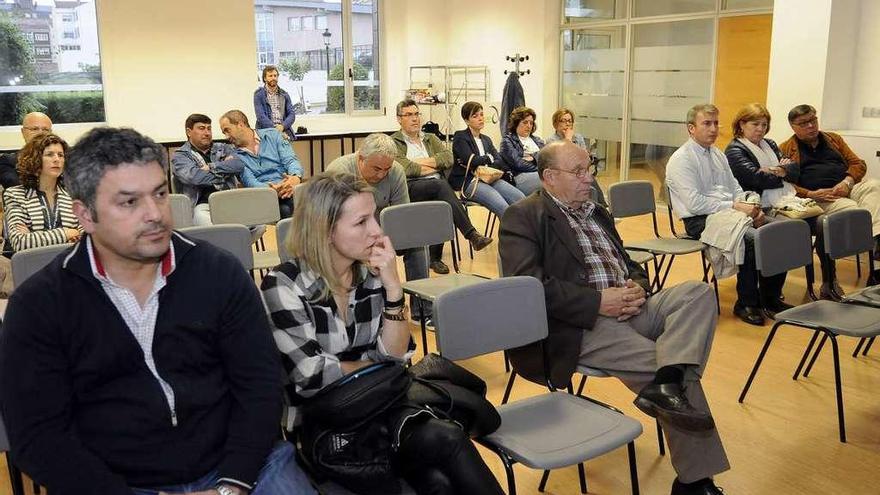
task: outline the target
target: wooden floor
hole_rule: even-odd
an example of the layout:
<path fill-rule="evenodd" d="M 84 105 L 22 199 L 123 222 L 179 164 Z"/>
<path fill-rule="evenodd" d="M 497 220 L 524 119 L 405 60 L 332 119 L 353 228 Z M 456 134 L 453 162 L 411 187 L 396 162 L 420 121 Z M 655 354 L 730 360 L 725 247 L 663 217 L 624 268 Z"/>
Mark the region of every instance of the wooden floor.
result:
<path fill-rule="evenodd" d="M 841 337 L 842 369 L 848 441 L 845 445 L 838 441 L 833 374 L 830 349 L 823 352 L 809 378 L 792 381 L 791 376 L 810 334 L 805 330 L 782 326 L 744 405 L 736 400 L 770 327 L 747 326 L 731 315 L 735 295 L 734 278 L 720 281 L 721 314 L 710 361 L 703 382 L 732 467 L 730 471 L 716 477 L 716 483 L 732 495 L 820 494 L 849 495 L 880 494 L 880 408 L 876 386 L 880 376 L 880 347 L 866 357 L 850 358 L 856 340 Z M 643 423 L 644 433 L 636 442 L 641 494 L 667 495 L 675 475 L 668 458 L 659 456 L 654 422 L 632 406 L 633 395 L 616 378 L 589 379 L 586 392 L 596 399 L 612 404 Z M 620 449 L 589 462 L 586 466 L 589 494 L 630 494 L 626 449 Z M 500 355 L 491 355 L 462 363 L 488 381 L 492 403 L 498 404 L 507 378 Z M 497 246 L 495 242 L 470 260 L 465 252 L 462 270 L 496 277 Z M 553 470 L 545 494 L 579 494 L 576 467 Z M 700 277 L 699 256 L 691 255 L 676 260 L 668 284 Z M 803 270 L 790 274 L 783 293 L 788 302 L 797 304 L 806 297 Z M 628 219 L 618 225 L 624 240 L 651 236 L 649 219 Z M 541 473 L 519 466 L 515 467 L 519 494 L 536 494 Z M 845 290 L 865 282 L 856 280 L 854 260 L 839 261 L 840 281 Z M 546 390 L 518 379 L 513 399 L 542 393 Z M 483 451 L 487 463 L 506 487 L 503 466 L 491 452 Z M 4 459 L 0 461 L 0 494 L 10 493 Z M 481 229 L 486 219 L 482 209 L 471 209 L 475 224 Z M 665 216 L 661 218 L 662 232 L 667 232 Z M 444 256 L 451 267 L 449 248 Z M 412 335 L 420 342 L 416 325 Z"/>

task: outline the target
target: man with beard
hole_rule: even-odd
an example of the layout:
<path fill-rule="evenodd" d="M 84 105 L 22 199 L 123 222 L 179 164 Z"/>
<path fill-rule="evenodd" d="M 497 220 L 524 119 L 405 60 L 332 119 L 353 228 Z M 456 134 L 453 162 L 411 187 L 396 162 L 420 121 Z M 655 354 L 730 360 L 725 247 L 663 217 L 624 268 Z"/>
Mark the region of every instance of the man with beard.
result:
<path fill-rule="evenodd" d="M 17 288 L 9 303 L 0 348 L 0 402 L 17 466 L 55 495 L 95 493 L 118 495 L 155 495 L 160 492 L 199 495 L 274 495 L 313 492 L 294 458 L 293 446 L 276 440 L 282 409 L 279 359 L 257 289 L 240 264 L 227 252 L 172 231 L 164 148 L 131 129 L 97 128 L 85 135 L 69 153 L 66 174 L 75 212 L 86 233 L 79 242 Z"/>
<path fill-rule="evenodd" d="M 257 89 L 254 93 L 254 106 L 256 117 L 256 129 L 275 128 L 287 139 L 293 139 L 295 135 L 292 126 L 295 120 L 295 110 L 288 92 L 278 86 L 279 71 L 272 65 L 267 65 L 262 72 L 263 87 Z"/>

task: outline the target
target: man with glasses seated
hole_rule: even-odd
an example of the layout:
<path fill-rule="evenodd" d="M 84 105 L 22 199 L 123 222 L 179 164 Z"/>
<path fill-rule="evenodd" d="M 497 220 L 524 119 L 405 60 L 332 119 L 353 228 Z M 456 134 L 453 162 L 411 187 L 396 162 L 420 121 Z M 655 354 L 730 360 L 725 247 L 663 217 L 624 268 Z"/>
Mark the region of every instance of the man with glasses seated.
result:
<path fill-rule="evenodd" d="M 25 144 L 31 141 L 34 137 L 38 135 L 52 132 L 52 121 L 48 116 L 40 112 L 30 112 L 24 118 L 22 124 L 21 131 Z M 0 154 L 0 184 L 5 189 L 21 184 L 16 168 L 17 153 L 12 153 Z"/>
<path fill-rule="evenodd" d="M 442 141 L 434 134 L 422 132 L 422 123 L 419 108 L 414 100 L 406 99 L 397 104 L 396 111 L 400 129 L 392 135 L 398 151 L 396 161 L 402 165 L 406 175 L 410 200 L 414 202 L 439 200 L 448 203 L 452 208 L 455 227 L 463 234 L 477 252 L 492 243 L 492 238 L 481 235 L 472 224 L 461 202 L 444 176 L 453 163 L 453 153 L 445 147 Z M 439 274 L 449 274 L 449 268 L 442 260 L 443 243 L 430 246 L 430 269 Z"/>
<path fill-rule="evenodd" d="M 865 161 L 858 157 L 838 134 L 819 130 L 819 124 L 815 108 L 806 104 L 795 106 L 788 114 L 788 120 L 794 132 L 793 136 L 779 146 L 782 153 L 800 165 L 801 175 L 795 186 L 798 196 L 814 199 L 826 213 L 852 208 L 861 208 L 870 210 L 873 222 L 872 232 L 875 238 L 874 260 L 880 260 L 880 181 L 864 178 L 867 170 Z"/>
<path fill-rule="evenodd" d="M 569 142 L 558 142 L 545 146 L 538 157 L 538 172 L 544 188 L 507 208 L 501 222 L 499 246 L 504 276 L 532 276 L 542 281 L 546 299 L 549 334 L 543 344 L 533 344 L 510 351 L 510 359 L 517 373 L 536 383 L 544 383 L 544 352 L 551 361 L 547 364 L 552 382 L 558 387 L 566 387 L 578 365 L 601 369 L 619 379 L 636 394 L 635 405 L 646 414 L 658 418 L 666 433 L 676 477 L 671 495 L 721 495 L 711 477 L 729 469 L 729 464 L 699 380 L 708 359 L 717 320 L 713 291 L 707 283 L 691 281 L 647 295 L 649 285 L 645 271 L 628 257 L 609 211 L 590 200 L 593 177 L 589 171 L 590 153 Z"/>

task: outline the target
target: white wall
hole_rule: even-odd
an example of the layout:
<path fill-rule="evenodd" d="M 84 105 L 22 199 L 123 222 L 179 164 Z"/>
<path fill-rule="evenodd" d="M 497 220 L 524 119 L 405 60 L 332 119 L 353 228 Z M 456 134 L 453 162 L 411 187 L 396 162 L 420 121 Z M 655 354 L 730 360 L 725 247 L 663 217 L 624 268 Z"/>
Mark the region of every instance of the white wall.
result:
<path fill-rule="evenodd" d="M 850 103 L 852 96 L 853 75 L 855 71 L 855 59 L 860 8 L 860 0 L 835 0 L 832 7 L 828 41 L 827 62 L 825 68 L 825 83 L 822 104 L 821 125 L 828 129 L 846 129 L 850 124 Z"/>
<path fill-rule="evenodd" d="M 854 65 L 856 69 L 853 79 L 852 90 L 852 99 L 850 109 L 850 128 L 876 131 L 880 133 L 880 118 L 862 118 L 862 106 L 880 107 L 880 91 L 877 86 L 880 81 L 880 59 L 877 55 L 880 44 L 880 1 L 874 0 L 862 0 L 858 32 Z M 852 29 L 856 27 L 854 22 Z"/>
<path fill-rule="evenodd" d="M 107 124 L 114 126 L 131 126 L 159 141 L 184 140 L 183 121 L 192 112 L 204 113 L 217 120 L 224 111 L 237 107 L 253 119 L 252 92 L 259 85 L 255 77 L 256 51 L 253 5 L 249 0 L 98 0 L 98 12 Z M 446 64 L 489 65 L 491 73 L 491 101 L 500 101 L 505 69 L 513 67 L 503 56 L 517 52 L 529 54 L 532 59 L 523 66 L 533 72 L 522 79 L 527 103 L 538 113 L 541 136 L 549 129 L 549 118 L 556 105 L 558 81 L 558 29 L 560 14 L 559 1 L 503 0 L 472 1 L 451 0 L 446 4 L 425 0 L 384 0 L 381 8 L 383 63 L 381 71 L 387 115 L 348 117 L 328 116 L 298 117 L 297 124 L 306 126 L 311 133 L 397 129 L 394 107 L 409 84 L 409 65 Z M 22 143 L 18 126 L 0 127 L 0 148 L 18 148 Z M 56 132 L 72 143 L 93 125 L 70 124 L 55 126 Z M 222 137 L 215 125 L 215 138 Z"/>

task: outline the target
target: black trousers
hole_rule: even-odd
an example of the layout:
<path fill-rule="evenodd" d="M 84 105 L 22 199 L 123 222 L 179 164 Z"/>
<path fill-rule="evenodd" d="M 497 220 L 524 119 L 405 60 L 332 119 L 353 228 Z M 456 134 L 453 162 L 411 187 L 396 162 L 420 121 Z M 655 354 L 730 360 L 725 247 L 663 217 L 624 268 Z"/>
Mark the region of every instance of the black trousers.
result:
<path fill-rule="evenodd" d="M 280 219 L 292 218 L 293 208 L 293 198 L 279 198 L 279 203 Z"/>
<path fill-rule="evenodd" d="M 756 266 L 754 243 L 752 239 L 745 237 L 745 252 L 743 264 L 739 265 L 738 269 L 736 286 L 738 298 L 737 303 L 742 306 L 762 306 L 765 301 L 772 301 L 780 298 L 787 273 L 785 272 L 768 277 L 759 276 Z M 706 214 L 682 219 L 687 235 L 697 240 L 705 228 Z"/>
<path fill-rule="evenodd" d="M 461 202 L 447 181 L 439 178 L 421 178 L 407 180 L 410 201 L 414 202 L 439 200 L 448 203 L 452 209 L 454 225 L 463 235 L 467 236 L 476 229 L 472 224 Z M 443 244 L 429 246 L 430 261 L 436 261 L 442 259 Z"/>
<path fill-rule="evenodd" d="M 398 471 L 419 495 L 444 495 L 467 494 L 503 495 L 504 492 L 467 435 L 460 427 L 448 421 L 431 418 L 426 421 L 411 425 L 407 425 L 401 435 L 401 442 L 396 459 Z"/>

